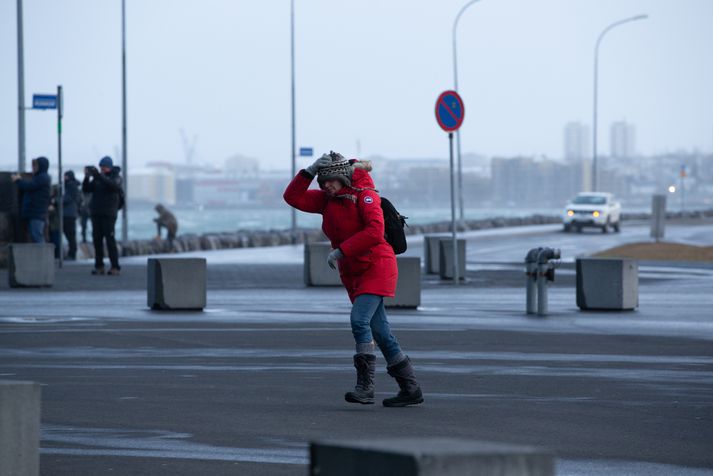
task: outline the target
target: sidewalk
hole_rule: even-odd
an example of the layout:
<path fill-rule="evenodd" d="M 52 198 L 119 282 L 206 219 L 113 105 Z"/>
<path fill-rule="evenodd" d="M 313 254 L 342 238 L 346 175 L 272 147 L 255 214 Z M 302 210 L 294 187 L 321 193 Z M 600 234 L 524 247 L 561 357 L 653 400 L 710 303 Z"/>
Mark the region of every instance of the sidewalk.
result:
<path fill-rule="evenodd" d="M 572 267 L 560 270 L 550 294 L 550 317 L 526 317 L 523 270 L 516 264 L 469 264 L 468 285 L 455 287 L 428 275 L 423 278 L 422 306 L 416 311 L 390 311 L 394 332 L 415 364 L 427 401 L 422 407 L 402 409 L 349 405 L 342 396 L 354 383 L 348 299 L 341 288 L 305 288 L 302 282 L 301 246 L 221 251 L 209 255 L 208 306 L 205 312 L 153 312 L 146 309 L 145 258 L 124 259 L 121 277 L 89 276 L 90 263 L 71 263 L 58 273 L 58 284 L 52 289 L 10 290 L 1 271 L 0 346 L 0 378 L 40 381 L 43 385 L 42 475 L 144 474 L 161 475 L 227 474 L 305 475 L 309 440 L 353 437 L 446 436 L 548 447 L 559 456 L 559 475 L 629 474 L 636 475 L 713 475 L 713 339 L 713 272 L 704 268 L 642 268 L 637 312 L 581 312 L 576 308 Z M 562 237 L 547 230 L 514 238 L 501 235 L 497 241 L 515 251 L 541 239 L 551 242 Z M 379 357 L 376 382 L 378 400 L 397 390 Z M 600 244 L 600 235 L 584 238 Z"/>

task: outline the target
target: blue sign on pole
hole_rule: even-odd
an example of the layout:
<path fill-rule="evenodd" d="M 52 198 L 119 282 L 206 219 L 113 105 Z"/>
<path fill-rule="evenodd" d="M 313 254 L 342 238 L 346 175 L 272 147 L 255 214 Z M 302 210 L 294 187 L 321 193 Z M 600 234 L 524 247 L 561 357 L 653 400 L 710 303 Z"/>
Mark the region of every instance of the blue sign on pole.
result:
<path fill-rule="evenodd" d="M 437 100 L 435 110 L 437 122 L 442 129 L 447 132 L 452 132 L 460 128 L 464 118 L 464 107 L 463 102 L 457 92 L 449 90 L 442 93 Z"/>
<path fill-rule="evenodd" d="M 301 147 L 299 150 L 299 156 L 304 157 L 312 157 L 313 155 L 313 148 L 309 147 Z"/>
<path fill-rule="evenodd" d="M 33 109 L 56 109 L 58 105 L 57 95 L 39 94 L 35 94 L 33 97 Z"/>

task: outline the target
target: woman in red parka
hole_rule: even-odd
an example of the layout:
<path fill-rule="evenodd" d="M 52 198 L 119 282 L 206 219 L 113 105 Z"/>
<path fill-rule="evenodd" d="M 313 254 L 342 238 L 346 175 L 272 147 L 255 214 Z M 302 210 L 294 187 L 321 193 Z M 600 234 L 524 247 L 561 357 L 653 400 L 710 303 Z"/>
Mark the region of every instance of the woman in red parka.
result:
<path fill-rule="evenodd" d="M 409 358 L 402 353 L 398 340 L 392 335 L 384 308 L 383 297 L 394 297 L 398 274 L 394 251 L 384 238 L 384 219 L 379 197 L 369 173 L 371 166 L 369 162 L 346 160 L 339 154 L 332 152 L 322 156 L 310 166 L 300 171 L 284 191 L 284 199 L 290 205 L 304 212 L 323 214 L 322 228 L 333 249 L 328 258 L 328 265 L 334 269 L 338 266 L 341 280 L 353 305 L 350 318 L 352 331 L 356 344 L 356 353 L 353 359 L 357 374 L 357 383 L 354 390 L 345 394 L 346 401 L 353 403 L 374 404 L 375 341 L 387 362 L 387 373 L 395 378 L 400 389 L 397 396 L 383 400 L 383 406 L 404 406 L 422 403 L 423 398 Z M 307 190 L 316 175 L 321 190 Z"/>

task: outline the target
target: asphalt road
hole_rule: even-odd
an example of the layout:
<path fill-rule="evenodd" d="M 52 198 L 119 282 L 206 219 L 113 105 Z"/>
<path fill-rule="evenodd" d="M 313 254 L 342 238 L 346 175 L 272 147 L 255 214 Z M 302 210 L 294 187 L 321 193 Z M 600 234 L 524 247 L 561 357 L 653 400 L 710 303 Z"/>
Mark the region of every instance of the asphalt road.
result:
<path fill-rule="evenodd" d="M 642 267 L 639 308 L 636 312 L 580 313 L 574 303 L 573 270 L 565 266 L 551 292 L 549 318 L 526 317 L 521 269 L 510 263 L 533 243 L 581 249 L 604 245 L 646 232 L 626 227 L 620 235 L 566 235 L 553 229 L 469 237 L 469 285 L 456 288 L 425 276 L 420 310 L 390 312 L 394 331 L 415 364 L 427 403 L 415 408 L 398 409 L 347 404 L 342 396 L 354 383 L 348 301 L 340 288 L 303 288 L 295 250 L 240 250 L 210 255 L 208 307 L 205 312 L 150 312 L 145 305 L 145 268 L 140 259 L 126 261 L 122 277 L 90 277 L 88 264 L 73 264 L 58 273 L 58 283 L 52 290 L 0 290 L 0 378 L 40 381 L 43 385 L 41 470 L 43 475 L 182 475 L 209 474 L 306 475 L 307 443 L 313 439 L 421 436 L 444 436 L 541 446 L 552 449 L 559 457 L 558 475 L 630 474 L 637 475 L 713 475 L 713 272 L 710 268 Z M 397 390 L 379 359 L 376 396 L 383 398 Z M 477 260 L 489 242 L 506 259 Z M 682 227 L 676 234 L 698 237 L 705 227 Z"/>

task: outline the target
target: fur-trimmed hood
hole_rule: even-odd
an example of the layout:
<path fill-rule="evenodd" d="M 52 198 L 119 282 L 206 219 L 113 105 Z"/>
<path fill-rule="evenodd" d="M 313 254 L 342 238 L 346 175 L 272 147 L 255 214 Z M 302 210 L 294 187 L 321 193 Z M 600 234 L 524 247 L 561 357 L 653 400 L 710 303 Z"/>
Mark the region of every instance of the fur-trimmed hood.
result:
<path fill-rule="evenodd" d="M 355 161 L 353 164 L 354 171 L 352 175 L 351 184 L 351 188 L 356 189 L 374 189 L 375 185 L 373 180 L 369 173 L 373 169 L 371 161 Z"/>

